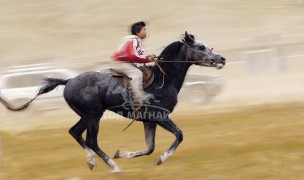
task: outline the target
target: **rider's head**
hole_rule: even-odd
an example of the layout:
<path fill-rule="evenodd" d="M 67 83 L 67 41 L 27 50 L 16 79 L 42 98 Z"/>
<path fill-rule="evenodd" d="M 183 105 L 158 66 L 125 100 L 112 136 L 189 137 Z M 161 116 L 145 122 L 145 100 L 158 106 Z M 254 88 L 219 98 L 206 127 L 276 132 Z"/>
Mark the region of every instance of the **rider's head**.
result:
<path fill-rule="evenodd" d="M 146 24 L 145 22 L 141 21 L 139 22 L 134 23 L 131 27 L 131 34 L 134 35 L 135 35 L 142 39 L 145 39 L 147 35 Z"/>

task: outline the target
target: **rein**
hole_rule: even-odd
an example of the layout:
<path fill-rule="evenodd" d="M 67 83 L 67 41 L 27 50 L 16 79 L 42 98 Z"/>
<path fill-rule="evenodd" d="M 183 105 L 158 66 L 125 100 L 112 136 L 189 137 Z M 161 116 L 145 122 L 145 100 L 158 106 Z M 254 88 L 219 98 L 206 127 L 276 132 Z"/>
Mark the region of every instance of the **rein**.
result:
<path fill-rule="evenodd" d="M 159 57 L 156 57 L 158 60 L 156 61 L 161 62 L 176 63 L 174 62 L 179 63 L 198 63 L 203 65 L 204 64 L 206 59 L 204 61 L 200 61 L 198 60 L 196 52 L 204 53 L 202 52 L 204 51 L 196 50 L 191 47 L 186 43 L 182 40 L 181 42 L 185 45 L 192 51 L 195 53 L 196 60 L 194 61 L 181 61 L 183 60 L 177 61 L 169 61 L 161 59 L 159 59 L 157 58 Z M 209 55 L 210 54 L 213 52 L 213 48 L 209 49 L 208 47 L 209 51 Z"/>
<path fill-rule="evenodd" d="M 161 67 L 158 62 L 176 63 L 198 63 L 202 65 L 207 64 L 205 61 L 207 60 L 205 58 L 203 61 L 199 61 L 196 53 L 197 52 L 203 53 L 203 51 L 197 50 L 196 50 L 191 47 L 186 43 L 183 40 L 182 43 L 186 45 L 189 49 L 195 53 L 196 61 L 170 61 L 164 60 L 159 58 L 159 56 L 156 56 L 155 59 L 153 58 L 152 57 L 153 61 L 159 69 L 163 75 L 163 81 L 161 86 L 159 87 L 157 87 L 157 89 L 161 89 L 164 86 L 166 73 L 165 72 Z M 211 49 L 207 48 L 209 49 L 209 53 L 212 53 L 213 49 L 212 47 Z M 156 60 L 157 59 L 159 60 Z"/>

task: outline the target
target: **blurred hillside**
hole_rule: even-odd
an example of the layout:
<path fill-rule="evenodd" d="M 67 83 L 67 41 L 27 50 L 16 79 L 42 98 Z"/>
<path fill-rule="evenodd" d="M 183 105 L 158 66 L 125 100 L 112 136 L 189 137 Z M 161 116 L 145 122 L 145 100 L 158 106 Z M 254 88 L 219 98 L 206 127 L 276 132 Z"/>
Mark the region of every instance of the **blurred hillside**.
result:
<path fill-rule="evenodd" d="M 299 0 L 272 0 L 268 1 L 258 0 L 251 1 L 231 0 L 219 0 L 213 1 L 201 0 L 179 1 L 160 1 L 116 0 L 118 1 L 95 0 L 84 1 L 78 0 L 60 0 L 46 1 L 30 0 L 25 3 L 19 0 L 0 0 L 1 7 L 0 16 L 0 60 L 3 65 L 12 64 L 29 63 L 35 59 L 73 62 L 73 66 L 80 66 L 85 69 L 91 69 L 97 62 L 110 61 L 109 56 L 117 47 L 121 37 L 127 35 L 129 25 L 135 21 L 146 20 L 149 24 L 149 38 L 145 41 L 145 46 L 148 52 L 154 53 L 160 52 L 162 46 L 178 39 L 180 34 L 187 30 L 195 34 L 204 42 L 226 56 L 229 62 L 236 60 L 240 55 L 240 49 L 246 48 L 250 49 L 262 46 L 304 43 L 304 12 L 304 8 Z"/>

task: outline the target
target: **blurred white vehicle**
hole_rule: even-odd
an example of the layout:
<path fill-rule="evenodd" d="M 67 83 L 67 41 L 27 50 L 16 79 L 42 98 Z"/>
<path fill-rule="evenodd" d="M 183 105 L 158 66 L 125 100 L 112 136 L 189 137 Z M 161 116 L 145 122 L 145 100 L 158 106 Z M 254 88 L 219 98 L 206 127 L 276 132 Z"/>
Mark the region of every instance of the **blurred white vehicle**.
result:
<path fill-rule="evenodd" d="M 211 100 L 212 98 L 221 93 L 223 88 L 224 82 L 223 77 L 219 75 L 209 74 L 199 74 L 189 73 L 187 75 L 179 96 L 181 98 L 181 102 L 184 102 L 195 105 L 204 104 Z"/>
<path fill-rule="evenodd" d="M 43 85 L 43 79 L 47 77 L 69 79 L 79 75 L 76 71 L 69 69 L 59 69 L 53 68 L 44 64 L 35 64 L 31 65 L 8 67 L 6 72 L 0 77 L 0 84 L 1 96 L 13 105 L 18 106 L 28 101 L 35 96 Z M 207 102 L 222 91 L 223 83 L 223 78 L 218 75 L 213 75 L 195 74 L 189 73 L 186 77 L 185 82 L 181 90 L 180 95 L 181 101 L 193 104 L 203 104 Z M 29 107 L 37 110 L 57 109 L 66 106 L 63 96 L 63 86 L 59 86 L 57 89 L 38 97 L 36 101 Z"/>
<path fill-rule="evenodd" d="M 34 64 L 32 65 L 16 66 L 7 68 L 7 70 L 0 78 L 0 84 L 1 96 L 7 100 L 15 106 L 18 106 L 26 102 L 35 96 L 43 85 L 44 81 L 44 78 L 48 77 L 57 78 L 67 79 L 72 78 L 78 75 L 78 73 L 72 70 L 68 69 L 54 69 L 48 66 L 44 66 L 41 64 Z M 36 110 L 55 109 L 60 108 L 63 106 L 67 106 L 63 98 L 63 86 L 59 86 L 57 90 L 52 91 L 49 93 L 39 96 L 35 102 L 32 106 Z"/>

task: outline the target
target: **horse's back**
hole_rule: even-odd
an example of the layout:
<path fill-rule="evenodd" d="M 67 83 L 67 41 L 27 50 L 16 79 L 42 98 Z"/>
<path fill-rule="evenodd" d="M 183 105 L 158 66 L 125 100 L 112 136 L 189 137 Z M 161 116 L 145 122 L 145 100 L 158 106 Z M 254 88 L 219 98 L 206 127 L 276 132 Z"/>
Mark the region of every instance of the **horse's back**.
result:
<path fill-rule="evenodd" d="M 108 71 L 88 71 L 90 72 L 85 72 L 71 79 L 67 84 L 64 90 L 64 97 L 67 101 L 73 99 L 81 99 L 88 100 L 96 98 L 94 99 L 96 100 L 102 98 L 102 96 L 106 94 L 113 89 L 123 83 L 123 79 L 121 78 L 111 76 Z"/>

